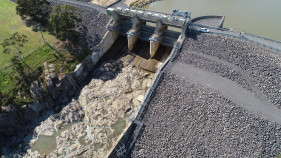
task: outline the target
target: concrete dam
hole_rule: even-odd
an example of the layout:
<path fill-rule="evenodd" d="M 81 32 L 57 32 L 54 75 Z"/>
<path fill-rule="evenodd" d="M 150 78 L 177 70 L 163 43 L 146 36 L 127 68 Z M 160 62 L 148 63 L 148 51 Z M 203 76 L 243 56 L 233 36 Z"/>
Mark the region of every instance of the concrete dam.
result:
<path fill-rule="evenodd" d="M 112 158 L 137 157 L 275 157 L 281 154 L 281 113 L 280 109 L 281 101 L 281 43 L 273 40 L 239 31 L 223 28 L 225 16 L 206 16 L 191 18 L 190 12 L 181 12 L 174 10 L 171 14 L 136 8 L 97 8 L 98 13 L 106 13 L 111 18 L 106 25 L 106 32 L 94 51 L 81 64 L 77 65 L 73 75 L 76 82 L 80 82 L 89 76 L 91 80 L 81 91 L 77 100 L 73 100 L 56 115 L 43 121 L 34 130 L 32 138 L 42 135 L 51 135 L 54 127 L 63 127 L 69 118 L 75 124 L 54 139 L 52 150 L 42 151 L 30 149 L 24 157 L 35 157 L 39 155 L 49 157 L 108 157 Z M 65 2 L 86 7 L 87 3 L 61 0 Z M 74 115 L 82 112 L 80 120 L 69 117 L 69 113 Z M 31 145 L 36 146 L 37 139 L 32 139 Z M 209 31 L 202 33 L 202 28 Z M 94 9 L 98 6 L 91 6 L 90 9 Z"/>
<path fill-rule="evenodd" d="M 183 17 L 171 16 L 171 14 L 161 13 L 153 13 L 152 11 L 148 11 L 140 9 L 118 8 L 114 9 L 110 8 L 107 11 L 109 15 L 111 15 L 113 20 L 108 27 L 109 32 L 108 33 L 112 39 L 109 41 L 114 41 L 112 46 L 108 50 L 105 54 L 104 58 L 111 58 L 115 59 L 123 55 L 130 54 L 126 58 L 122 59 L 122 61 L 151 72 L 156 72 L 161 65 L 167 58 L 170 54 L 172 50 L 175 45 L 179 46 L 184 38 L 186 32 L 187 26 L 187 18 Z M 169 29 L 167 28 L 175 28 L 180 31 Z"/>
<path fill-rule="evenodd" d="M 226 137 L 234 128 L 225 129 L 227 134 L 218 134 L 215 130 L 221 130 L 220 126 L 216 127 L 208 123 L 208 119 L 221 123 L 221 115 L 228 114 L 228 110 L 238 108 L 241 116 L 232 116 L 224 119 L 236 128 L 254 124 L 250 117 L 257 117 L 262 121 L 274 123 L 271 129 L 280 126 L 281 120 L 279 105 L 273 98 L 280 100 L 272 93 L 268 93 L 255 82 L 259 79 L 263 85 L 273 84 L 277 86 L 277 82 L 268 83 L 266 77 L 262 79 L 249 73 L 253 71 L 245 65 L 256 65 L 255 60 L 266 60 L 237 54 L 241 52 L 263 54 L 276 60 L 280 57 L 280 42 L 249 34 L 222 28 L 225 16 L 203 16 L 192 19 L 188 16 L 188 12 L 175 16 L 168 14 L 133 8 L 117 8 L 108 10 L 108 14 L 114 18 L 108 29 L 120 35 L 115 45 L 121 41 L 125 41 L 126 48 L 136 56 L 125 59 L 133 65 L 157 73 L 152 86 L 147 92 L 144 100 L 134 121 L 128 128 L 109 157 L 147 157 L 184 156 L 215 157 L 235 154 L 237 156 L 254 156 L 269 157 L 280 154 L 281 148 L 269 149 L 264 149 L 264 145 L 254 145 L 246 141 L 238 142 L 242 145 L 229 150 L 233 143 Z M 208 148 L 214 144 L 218 144 L 217 139 L 223 139 L 225 148 Z M 223 111 L 215 113 L 216 117 L 211 114 L 212 108 L 208 106 L 213 106 Z M 264 137 L 268 129 L 255 125 Z M 268 63 L 257 66 L 264 72 L 263 67 L 268 64 L 280 70 L 279 66 Z M 277 136 L 271 139 L 280 140 L 281 136 L 280 130 L 273 130 Z M 230 105 L 224 101 L 218 101 L 218 95 L 234 103 Z M 245 117 L 250 118 L 242 122 L 231 123 L 229 119 L 240 120 Z M 247 133 L 246 129 L 240 132 L 236 139 Z M 208 33 L 200 33 L 201 28 L 209 29 Z M 199 128 L 210 131 L 209 136 Z M 250 138 L 255 141 L 260 142 L 260 138 Z M 242 60 L 254 60 L 247 62 L 242 64 Z M 251 149 L 247 152 L 241 152 L 245 149 Z M 195 141 L 194 136 L 202 142 Z M 254 148 L 258 148 L 258 152 L 254 152 Z M 219 104 L 208 103 L 214 101 Z M 236 53 L 236 59 L 232 57 Z M 191 128 L 197 125 L 201 127 Z M 279 70 L 277 75 L 281 75 Z"/>

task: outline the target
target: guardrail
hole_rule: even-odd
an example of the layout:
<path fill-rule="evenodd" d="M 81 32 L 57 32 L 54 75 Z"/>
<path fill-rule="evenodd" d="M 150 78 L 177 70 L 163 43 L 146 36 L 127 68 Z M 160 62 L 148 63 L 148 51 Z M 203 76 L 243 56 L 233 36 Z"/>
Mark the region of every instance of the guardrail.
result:
<path fill-rule="evenodd" d="M 237 35 L 232 35 L 225 33 L 214 32 L 210 32 L 208 33 L 214 34 L 218 34 L 234 38 L 242 39 L 248 41 L 252 43 L 254 43 L 267 48 L 280 52 L 281 52 L 281 49 L 275 48 L 272 47 L 263 43 L 255 41 L 245 37 L 235 36 Z"/>
<path fill-rule="evenodd" d="M 190 26 L 190 30 L 192 31 L 199 32 L 199 30 L 192 27 L 196 26 L 212 29 L 219 30 L 223 32 L 213 32 L 211 31 L 208 33 L 213 34 L 218 34 L 231 37 L 245 40 L 259 45 L 276 51 L 281 52 L 281 49 L 275 48 L 269 45 L 253 40 L 249 39 L 250 38 L 245 37 L 245 35 L 252 36 L 258 38 L 259 38 L 273 42 L 277 43 L 281 45 L 281 42 L 276 40 L 274 40 L 261 36 L 255 35 L 250 33 L 244 32 L 244 36 L 230 34 L 223 31 L 233 32 L 238 31 L 239 33 L 239 30 L 236 30 L 232 31 L 228 28 L 216 28 L 199 24 L 192 24 L 188 26 Z"/>
<path fill-rule="evenodd" d="M 106 6 L 106 8 L 112 7 L 114 5 L 122 1 L 123 0 L 116 0 L 116 1 Z"/>
<path fill-rule="evenodd" d="M 274 40 L 263 36 L 253 34 L 246 32 L 245 33 L 245 34 L 251 36 L 264 39 L 269 41 L 274 42 L 281 44 L 281 41 Z"/>
<path fill-rule="evenodd" d="M 168 16 L 172 16 L 172 14 L 166 13 L 155 11 L 149 10 L 138 8 L 133 7 L 129 7 L 130 9 L 143 11 L 146 12 L 148 12 L 160 14 Z"/>

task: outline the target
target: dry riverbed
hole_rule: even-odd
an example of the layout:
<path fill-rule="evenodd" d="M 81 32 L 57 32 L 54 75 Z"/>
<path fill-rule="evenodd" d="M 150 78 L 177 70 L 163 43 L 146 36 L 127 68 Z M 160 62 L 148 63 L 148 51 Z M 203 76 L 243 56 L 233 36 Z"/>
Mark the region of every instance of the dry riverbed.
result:
<path fill-rule="evenodd" d="M 127 128 L 131 120 L 135 117 L 141 102 L 147 89 L 151 85 L 154 74 L 133 67 L 129 65 L 123 66 L 122 62 L 111 61 L 110 61 L 104 63 L 93 72 L 93 78 L 89 84 L 83 88 L 78 99 L 74 100 L 65 107 L 63 109 L 60 113 L 53 115 L 37 126 L 30 142 L 30 145 L 36 144 L 39 135 L 51 136 L 56 133 L 56 129 L 62 128 L 69 123 L 78 122 L 69 129 L 62 132 L 56 138 L 55 147 L 49 153 L 42 153 L 43 150 L 35 151 L 29 149 L 24 157 L 34 157 L 41 156 L 48 154 L 47 157 L 59 157 L 57 156 L 68 157 L 82 156 L 85 157 L 104 157 L 112 148 L 125 128 Z"/>

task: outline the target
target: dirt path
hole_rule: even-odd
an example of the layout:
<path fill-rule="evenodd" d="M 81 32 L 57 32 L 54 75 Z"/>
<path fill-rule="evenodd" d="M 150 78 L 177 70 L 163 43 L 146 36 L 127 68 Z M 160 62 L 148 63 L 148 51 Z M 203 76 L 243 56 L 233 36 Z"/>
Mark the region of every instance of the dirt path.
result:
<path fill-rule="evenodd" d="M 280 116 L 281 111 L 276 107 L 267 101 L 266 101 L 255 96 L 249 92 L 242 88 L 234 82 L 225 78 L 222 77 L 214 73 L 208 72 L 190 65 L 185 64 L 181 63 L 176 63 L 171 70 L 171 73 L 197 82 L 201 84 L 202 85 L 220 92 L 221 93 L 227 98 L 231 100 L 250 111 L 257 114 L 266 119 L 279 123 L 281 123 L 281 114 Z"/>

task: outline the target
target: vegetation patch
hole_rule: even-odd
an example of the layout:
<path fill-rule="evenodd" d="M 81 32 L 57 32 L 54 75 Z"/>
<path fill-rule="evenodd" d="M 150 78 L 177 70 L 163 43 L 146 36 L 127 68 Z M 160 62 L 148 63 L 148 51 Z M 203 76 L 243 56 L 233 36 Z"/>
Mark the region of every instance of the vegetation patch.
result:
<path fill-rule="evenodd" d="M 23 58 L 24 64 L 25 69 L 27 64 L 32 70 L 35 74 L 34 78 L 40 82 L 40 83 L 44 83 L 44 62 L 47 62 L 49 64 L 54 64 L 55 68 L 55 72 L 60 76 L 59 70 L 61 65 L 67 75 L 73 72 L 76 64 L 80 63 L 86 56 L 90 54 L 90 51 L 84 50 L 74 52 L 66 51 L 68 50 L 59 51 L 47 44 L 45 44 L 38 49 L 33 53 Z M 15 95 L 18 87 L 15 79 L 16 71 L 12 65 L 10 67 L 0 72 L 0 91 L 3 95 L 7 96 L 8 100 L 2 101 L 2 104 L 6 104 L 11 103 L 18 105 L 22 105 L 26 103 L 32 102 L 33 100 L 29 98 L 21 97 Z"/>
<path fill-rule="evenodd" d="M 28 41 L 25 45 L 21 50 L 22 52 L 22 56 L 24 56 L 30 53 L 30 52 L 38 47 L 43 45 L 43 41 L 41 36 L 39 32 L 32 31 L 32 27 L 27 27 L 23 21 L 22 21 L 20 16 L 16 14 L 16 4 L 7 0 L 0 0 L 0 25 L 1 23 L 0 30 L 0 44 L 5 39 L 10 37 L 13 33 L 18 32 L 21 34 L 25 34 L 27 37 Z M 0 47 L 0 69 L 2 69 L 7 65 L 9 64 L 10 58 L 14 55 L 12 54 L 7 55 L 2 53 L 4 48 Z M 50 42 L 53 44 L 57 43 L 59 41 L 52 35 L 51 35 L 47 32 L 43 32 L 44 37 L 46 41 Z"/>

